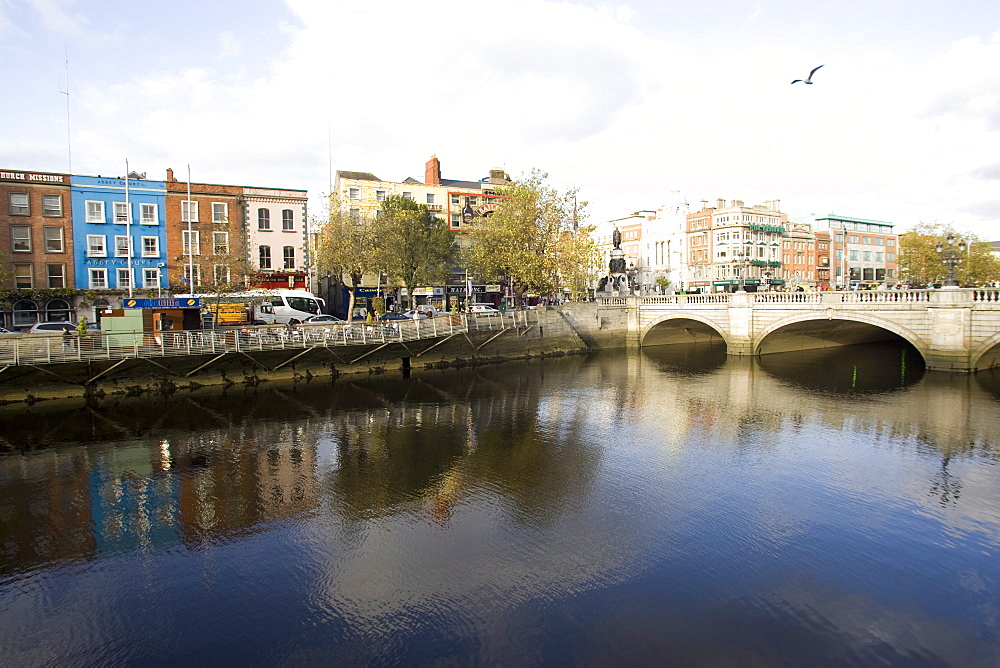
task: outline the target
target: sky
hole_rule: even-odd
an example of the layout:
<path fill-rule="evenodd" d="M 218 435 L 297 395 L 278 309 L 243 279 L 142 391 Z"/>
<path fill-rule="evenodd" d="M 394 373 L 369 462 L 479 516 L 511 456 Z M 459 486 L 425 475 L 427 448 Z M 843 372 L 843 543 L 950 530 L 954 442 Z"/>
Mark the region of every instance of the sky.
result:
<path fill-rule="evenodd" d="M 161 181 L 168 167 L 183 181 L 190 165 L 192 181 L 309 190 L 311 214 L 322 215 L 333 170 L 366 171 L 384 180 L 423 179 L 425 161 L 437 154 L 445 179 L 478 180 L 500 167 L 516 179 L 538 168 L 557 189 L 577 188 L 594 224 L 667 204 L 677 192 L 697 210 L 701 200 L 738 199 L 752 205 L 775 199 L 790 217 L 830 213 L 893 222 L 900 233 L 921 222 L 942 224 L 990 240 L 1000 239 L 1000 7 L 996 0 L 841 0 L 830 4 L 791 0 L 637 0 L 622 2 L 526 0 L 367 0 L 347 3 L 336 0 L 218 0 L 151 3 L 110 0 L 0 0 L 0 77 L 8 94 L 0 107 L 0 168 L 120 176 L 129 168 Z M 790 83 L 821 64 L 810 85 Z"/>

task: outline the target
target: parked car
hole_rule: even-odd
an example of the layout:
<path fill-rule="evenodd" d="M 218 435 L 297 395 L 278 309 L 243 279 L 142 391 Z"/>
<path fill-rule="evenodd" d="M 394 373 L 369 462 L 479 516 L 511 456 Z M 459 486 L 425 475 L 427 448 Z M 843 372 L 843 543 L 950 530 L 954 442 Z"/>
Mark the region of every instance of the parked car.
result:
<path fill-rule="evenodd" d="M 13 334 L 16 332 L 13 332 L 2 327 L 0 327 L 0 334 Z"/>
<path fill-rule="evenodd" d="M 499 312 L 494 306 L 487 304 L 474 304 L 470 307 L 471 313 L 484 314 L 499 314 Z"/>
<path fill-rule="evenodd" d="M 389 321 L 410 320 L 410 317 L 402 313 L 397 313 L 389 312 L 382 315 L 377 318 L 381 321 Z"/>
<path fill-rule="evenodd" d="M 430 317 L 425 311 L 415 310 L 409 310 L 401 314 L 407 317 L 407 319 L 412 319 L 416 320 L 423 319 Z"/>
<path fill-rule="evenodd" d="M 347 322 L 333 315 L 320 314 L 307 317 L 303 319 L 302 324 L 327 323 L 340 323 Z"/>
<path fill-rule="evenodd" d="M 28 329 L 28 333 L 59 333 L 66 331 L 75 332 L 77 329 L 77 324 L 69 321 L 56 321 L 54 322 L 44 322 L 36 323 Z"/>

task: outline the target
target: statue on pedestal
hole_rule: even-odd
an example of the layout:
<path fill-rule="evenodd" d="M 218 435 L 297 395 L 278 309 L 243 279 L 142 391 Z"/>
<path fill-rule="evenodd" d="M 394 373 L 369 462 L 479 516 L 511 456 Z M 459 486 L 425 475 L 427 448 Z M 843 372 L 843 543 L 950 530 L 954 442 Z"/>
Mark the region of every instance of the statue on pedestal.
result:
<path fill-rule="evenodd" d="M 631 290 L 632 286 L 626 270 L 625 252 L 620 248 L 622 238 L 620 230 L 616 226 L 612 234 L 613 248 L 610 253 L 609 274 L 601 279 L 597 292 L 610 292 L 617 295 L 621 295 Z"/>

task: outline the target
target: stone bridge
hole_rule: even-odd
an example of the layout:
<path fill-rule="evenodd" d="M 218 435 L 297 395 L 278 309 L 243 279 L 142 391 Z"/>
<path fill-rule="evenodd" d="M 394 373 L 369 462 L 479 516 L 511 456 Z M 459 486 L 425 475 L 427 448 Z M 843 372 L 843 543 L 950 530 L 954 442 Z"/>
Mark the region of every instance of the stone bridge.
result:
<path fill-rule="evenodd" d="M 632 296 L 604 300 L 604 306 L 621 306 L 628 311 L 627 341 L 631 345 L 646 346 L 723 340 L 730 355 L 758 355 L 863 343 L 900 338 L 911 344 L 923 357 L 928 369 L 967 373 L 1000 365 L 1000 289 L 945 288 L 933 290 L 908 290 L 828 292 L 776 292 L 655 296 Z"/>

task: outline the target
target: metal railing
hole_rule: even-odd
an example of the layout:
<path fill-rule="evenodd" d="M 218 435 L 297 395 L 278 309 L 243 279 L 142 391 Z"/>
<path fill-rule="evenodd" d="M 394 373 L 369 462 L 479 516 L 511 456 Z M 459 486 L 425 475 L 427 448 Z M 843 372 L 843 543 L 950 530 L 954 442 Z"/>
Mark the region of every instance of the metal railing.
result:
<path fill-rule="evenodd" d="M 524 328 L 537 323 L 537 314 L 527 310 L 503 313 L 447 315 L 419 320 L 403 320 L 287 326 L 267 326 L 170 332 L 94 332 L 81 336 L 64 337 L 58 334 L 0 335 L 0 365 L 9 366 L 71 362 L 198 355 L 216 355 L 229 352 L 252 352 L 338 346 L 378 345 L 439 338 L 471 332 Z"/>

